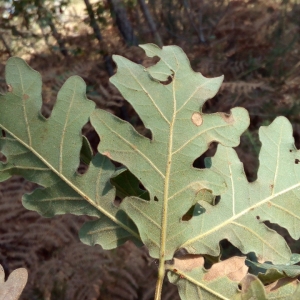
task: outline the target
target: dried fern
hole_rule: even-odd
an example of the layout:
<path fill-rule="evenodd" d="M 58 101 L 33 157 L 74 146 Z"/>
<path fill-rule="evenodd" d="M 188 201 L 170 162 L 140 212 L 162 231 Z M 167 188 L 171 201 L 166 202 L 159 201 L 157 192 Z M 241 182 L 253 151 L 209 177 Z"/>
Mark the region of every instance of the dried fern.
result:
<path fill-rule="evenodd" d="M 156 265 L 154 261 L 150 260 L 145 249 L 139 249 L 131 244 L 127 244 L 115 251 L 107 252 L 98 247 L 90 247 L 81 243 L 78 238 L 78 231 L 86 217 L 77 217 L 70 215 L 62 217 L 58 216 L 51 219 L 46 219 L 31 211 L 25 210 L 20 201 L 23 194 L 32 190 L 33 185 L 18 177 L 14 177 L 8 181 L 0 184 L 0 262 L 8 274 L 19 267 L 27 267 L 29 274 L 29 279 L 20 299 L 25 300 L 40 297 L 46 300 L 89 300 L 93 299 L 102 300 L 130 300 L 149 300 L 153 298 L 154 290 L 149 289 L 149 281 L 154 287 L 156 276 Z M 175 287 L 169 283 L 166 293 L 166 299 L 179 299 Z"/>

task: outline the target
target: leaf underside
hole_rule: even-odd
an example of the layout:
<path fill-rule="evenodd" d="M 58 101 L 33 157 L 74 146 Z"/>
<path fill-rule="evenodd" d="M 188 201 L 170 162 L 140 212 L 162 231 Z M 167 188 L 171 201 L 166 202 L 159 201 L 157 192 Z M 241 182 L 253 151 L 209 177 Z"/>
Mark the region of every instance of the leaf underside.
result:
<path fill-rule="evenodd" d="M 150 194 L 150 201 L 145 201 L 137 197 L 126 197 L 120 206 L 137 225 L 143 243 L 148 247 L 151 256 L 158 258 L 162 252 L 165 259 L 172 259 L 174 252 L 199 231 L 191 223 L 182 221 L 183 216 L 197 201 L 197 194 L 205 189 L 216 195 L 224 191 L 226 186 L 222 177 L 208 169 L 195 169 L 192 162 L 205 152 L 211 142 L 216 141 L 226 146 L 237 146 L 242 132 L 247 128 L 249 121 L 247 112 L 242 108 L 232 109 L 230 115 L 223 113 L 207 114 L 202 112 L 202 107 L 206 100 L 213 97 L 217 92 L 223 79 L 222 77 L 209 79 L 193 71 L 186 56 L 180 48 L 175 46 L 168 46 L 161 49 L 151 43 L 141 46 L 149 57 L 158 56 L 161 60 L 153 66 L 145 68 L 122 57 L 113 56 L 118 68 L 117 74 L 112 77 L 111 81 L 120 91 L 124 97 L 133 107 L 152 134 L 151 140 L 137 133 L 130 124 L 103 110 L 96 110 L 91 117 L 92 124 L 101 137 L 98 151 L 116 161 L 123 163 L 140 181 Z M 172 80 L 168 85 L 164 82 L 170 75 Z"/>
<path fill-rule="evenodd" d="M 178 286 L 180 296 L 182 300 L 249 300 L 253 299 L 266 300 L 281 300 L 298 299 L 300 295 L 300 285 L 298 280 L 293 278 L 283 278 L 273 280 L 273 282 L 264 286 L 260 279 L 251 274 L 247 274 L 248 268 L 245 264 L 245 257 L 232 257 L 226 260 L 215 263 L 208 271 L 204 267 L 204 260 L 202 256 L 189 256 L 179 259 L 174 258 L 174 263 L 168 267 L 169 270 L 168 277 L 170 281 Z M 286 265 L 285 269 L 289 269 Z"/>
<path fill-rule="evenodd" d="M 130 239 L 140 244 L 139 236 L 136 227 L 128 217 L 114 206 L 115 189 L 109 182 L 110 177 L 114 174 L 115 167 L 106 157 L 98 154 L 91 160 L 88 171 L 84 175 L 77 174 L 82 146 L 88 142 L 82 139 L 81 130 L 95 107 L 94 103 L 85 98 L 86 86 L 83 80 L 76 76 L 69 78 L 58 93 L 57 100 L 50 117 L 46 120 L 40 113 L 42 104 L 41 93 L 42 82 L 40 74 L 32 69 L 22 60 L 18 58 L 11 58 L 6 64 L 6 78 L 9 89 L 8 93 L 0 96 L 0 126 L 5 132 L 5 137 L 1 137 L 0 144 L 2 153 L 6 156 L 7 162 L 1 165 L 1 179 L 9 178 L 12 174 L 17 174 L 44 187 L 43 189 L 37 189 L 31 194 L 23 196 L 23 203 L 26 208 L 36 211 L 47 218 L 57 214 L 71 213 L 78 215 L 87 215 L 97 217 L 95 221 L 87 222 L 81 230 L 80 235 L 83 242 L 90 244 L 99 243 L 99 236 L 101 236 L 101 246 L 106 249 L 112 249 Z"/>
<path fill-rule="evenodd" d="M 168 266 L 170 281 L 177 284 L 182 299 L 247 299 L 252 296 L 261 299 L 279 299 L 281 292 L 292 297 L 299 294 L 298 281 L 290 277 L 286 271 L 298 275 L 298 269 L 282 267 L 291 259 L 291 252 L 283 237 L 262 222 L 269 221 L 286 228 L 294 239 L 300 239 L 300 154 L 294 144 L 292 126 L 285 117 L 277 117 L 271 125 L 259 128 L 259 137 L 262 145 L 259 157 L 260 165 L 256 181 L 249 183 L 241 163 L 233 147 L 238 145 L 242 134 L 249 125 L 249 116 L 244 108 L 232 108 L 229 115 L 223 112 L 208 114 L 202 111 L 205 101 L 215 96 L 224 78 L 207 78 L 192 70 L 187 57 L 179 47 L 171 46 L 160 48 L 152 44 L 141 46 L 149 57 L 157 56 L 160 60 L 148 69 L 119 56 L 113 56 L 119 70 L 110 80 L 139 115 L 145 126 L 153 134 L 151 139 L 142 136 L 130 124 L 103 110 L 95 109 L 95 104 L 85 97 L 86 86 L 82 79 L 76 76 L 69 78 L 59 92 L 56 103 L 50 117 L 46 119 L 41 114 L 41 76 L 20 59 L 11 57 L 6 66 L 6 77 L 9 93 L 0 96 L 0 126 L 4 132 L 0 135 L 0 148 L 7 161 L 0 164 L 0 181 L 17 174 L 42 186 L 23 198 L 24 206 L 46 217 L 68 213 L 93 216 L 95 220 L 85 223 L 80 231 L 81 240 L 89 245 L 99 244 L 106 249 L 112 249 L 130 239 L 138 245 L 146 244 L 151 256 L 164 261 L 172 259 L 176 251 L 183 248 L 190 254 L 220 256 L 220 240 L 227 239 L 244 254 L 254 253 L 259 263 L 270 261 L 274 266 L 263 274 L 260 279 L 247 273 L 244 257 L 217 263 L 209 270 L 203 269 L 204 261 L 202 257 L 187 258 L 192 262 L 187 268 L 187 261 Z M 81 134 L 82 127 L 90 120 L 100 137 L 99 152 L 93 158 L 89 142 Z M 206 169 L 193 168 L 193 162 L 206 151 L 212 142 L 219 142 L 216 154 L 205 161 Z M 80 158 L 90 166 L 84 174 L 78 173 Z M 113 205 L 116 195 L 122 200 L 120 207 Z M 116 170 L 110 159 L 125 166 Z M 271 277 L 275 286 L 264 286 Z M 220 201 L 215 205 L 215 196 L 220 196 Z M 238 285 L 242 280 L 242 290 Z"/>
<path fill-rule="evenodd" d="M 174 272 L 169 277 L 172 282 L 176 283 L 183 294 L 194 293 L 200 293 L 195 299 L 241 299 L 246 300 L 254 298 L 259 299 L 298 299 L 300 294 L 299 281 L 293 278 L 300 275 L 300 267 L 292 264 L 299 262 L 299 255 L 291 255 L 290 250 L 282 236 L 267 227 L 262 221 L 268 220 L 285 227 L 294 239 L 299 239 L 300 235 L 299 227 L 300 207 L 300 172 L 298 163 L 300 156 L 299 151 L 295 148 L 291 125 L 285 117 L 277 117 L 271 125 L 260 128 L 259 135 L 262 145 L 259 157 L 260 165 L 256 181 L 251 183 L 248 182 L 241 163 L 233 149 L 219 145 L 215 156 L 206 160 L 206 166 L 225 177 L 228 189 L 221 196 L 220 202 L 214 207 L 205 201 L 199 202 L 206 212 L 197 217 L 192 218 L 190 222 L 199 227 L 199 234 L 183 245 L 189 252 L 206 253 L 213 255 L 219 255 L 218 241 L 225 238 L 245 253 L 255 252 L 259 261 L 271 261 L 278 265 L 251 263 L 265 270 L 263 274 L 258 273 L 258 277 L 250 275 L 242 281 L 242 292 L 237 292 L 237 284 L 229 284 L 227 276 L 219 274 L 218 279 L 227 286 L 232 288 L 232 294 L 226 296 L 224 292 L 220 295 L 217 288 L 212 290 L 200 276 L 200 271 L 193 270 L 188 274 L 183 273 L 184 279 Z M 229 262 L 224 262 L 224 268 L 231 267 Z M 230 291 L 229 287 L 226 291 Z"/>
<path fill-rule="evenodd" d="M 204 267 L 204 260 L 202 256 L 191 257 L 193 256 L 182 259 L 174 259 L 174 263 L 170 269 L 168 276 L 169 280 L 178 286 L 181 299 L 186 300 L 197 299 L 202 300 L 233 299 L 234 296 L 240 295 L 238 284 L 247 274 L 247 268 L 245 264 L 245 258 L 239 257 L 233 257 L 227 260 L 214 264 L 208 271 Z"/>
<path fill-rule="evenodd" d="M 262 145 L 259 157 L 260 165 L 256 181 L 252 183 L 248 182 L 242 165 L 235 151 L 231 148 L 219 145 L 215 157 L 206 160 L 207 166 L 224 177 L 228 188 L 222 196 L 217 206 L 212 206 L 205 202 L 200 203 L 207 212 L 196 218 L 192 218 L 191 223 L 199 227 L 199 233 L 183 245 L 189 252 L 206 253 L 213 255 L 219 255 L 218 242 L 222 239 L 226 238 L 244 253 L 255 252 L 259 262 L 270 261 L 276 264 L 286 263 L 290 260 L 291 252 L 283 237 L 267 227 L 263 222 L 267 220 L 286 228 L 294 239 L 298 239 L 300 235 L 300 191 L 300 165 L 296 163 L 300 157 L 300 153 L 295 148 L 291 125 L 285 117 L 278 117 L 270 126 L 260 128 L 259 135 Z"/>

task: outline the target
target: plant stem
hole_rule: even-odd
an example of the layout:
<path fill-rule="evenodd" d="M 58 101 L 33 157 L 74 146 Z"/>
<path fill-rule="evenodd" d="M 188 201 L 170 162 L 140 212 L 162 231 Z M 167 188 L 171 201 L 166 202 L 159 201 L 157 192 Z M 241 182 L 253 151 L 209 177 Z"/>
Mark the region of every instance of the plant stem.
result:
<path fill-rule="evenodd" d="M 159 263 L 158 274 L 158 278 L 156 283 L 156 287 L 154 300 L 161 300 L 161 297 L 163 282 L 165 274 L 165 263 L 164 259 L 160 259 Z"/>

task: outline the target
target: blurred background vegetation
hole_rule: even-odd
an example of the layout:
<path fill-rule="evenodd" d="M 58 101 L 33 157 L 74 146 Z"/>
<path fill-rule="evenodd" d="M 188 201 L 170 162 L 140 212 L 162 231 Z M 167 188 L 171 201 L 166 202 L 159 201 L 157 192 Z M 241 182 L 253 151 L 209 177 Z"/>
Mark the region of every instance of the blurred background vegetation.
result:
<path fill-rule="evenodd" d="M 150 42 L 160 45 L 178 45 L 187 53 L 193 69 L 208 77 L 225 75 L 225 80 L 217 96 L 206 103 L 203 111 L 208 112 L 222 111 L 227 112 L 233 107 L 242 106 L 248 110 L 251 118 L 251 125 L 242 137 L 240 146 L 236 149 L 245 166 L 246 173 L 250 181 L 255 180 L 258 163 L 257 157 L 260 146 L 257 135 L 260 125 L 267 125 L 278 115 L 284 115 L 292 122 L 296 144 L 299 148 L 300 142 L 300 0 L 98 0 L 0 0 L 0 92 L 5 93 L 7 89 L 4 76 L 5 63 L 10 56 L 22 57 L 43 76 L 43 115 L 49 115 L 59 89 L 69 76 L 78 74 L 87 82 L 87 94 L 97 105 L 132 123 L 143 134 L 149 134 L 132 108 L 108 81 L 115 71 L 112 55 L 117 54 L 147 66 L 153 64 L 153 59 L 148 59 L 137 45 Z M 0 262 L 8 272 L 17 267 L 24 266 L 29 269 L 30 277 L 22 299 L 152 299 L 155 279 L 156 263 L 148 258 L 144 249 L 136 249 L 129 243 L 115 251 L 104 252 L 98 247 L 94 248 L 79 244 L 77 234 L 78 227 L 85 219 L 72 216 L 55 218 L 51 221 L 42 219 L 33 212 L 26 212 L 15 198 L 20 199 L 21 192 L 31 187 L 19 177 L 1 185 L 0 216 Z M 91 126 L 87 125 L 83 131 L 95 150 L 99 141 Z M 292 240 L 282 228 L 275 228 L 283 233 L 294 252 L 300 252 L 298 242 Z M 167 284 L 164 299 L 176 299 L 176 289 Z M 212 144 L 206 155 L 213 155 L 216 145 Z M 202 157 L 195 161 L 195 166 L 203 167 Z"/>

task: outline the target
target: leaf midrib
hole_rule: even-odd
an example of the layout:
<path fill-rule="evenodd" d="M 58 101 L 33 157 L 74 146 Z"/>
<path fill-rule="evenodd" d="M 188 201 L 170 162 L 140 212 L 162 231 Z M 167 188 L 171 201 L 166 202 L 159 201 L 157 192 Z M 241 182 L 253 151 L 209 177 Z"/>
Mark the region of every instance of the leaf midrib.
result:
<path fill-rule="evenodd" d="M 173 113 L 172 118 L 170 124 L 169 138 L 168 145 L 168 150 L 166 170 L 164 183 L 163 206 L 161 221 L 161 228 L 160 251 L 160 260 L 164 260 L 165 253 L 166 247 L 166 242 L 167 236 L 166 238 L 167 228 L 168 211 L 169 189 L 170 185 L 169 183 L 170 175 L 172 160 L 173 138 L 174 122 L 175 124 L 176 114 L 176 108 L 175 85 L 175 78 L 173 78 L 172 86 L 173 94 Z"/>

